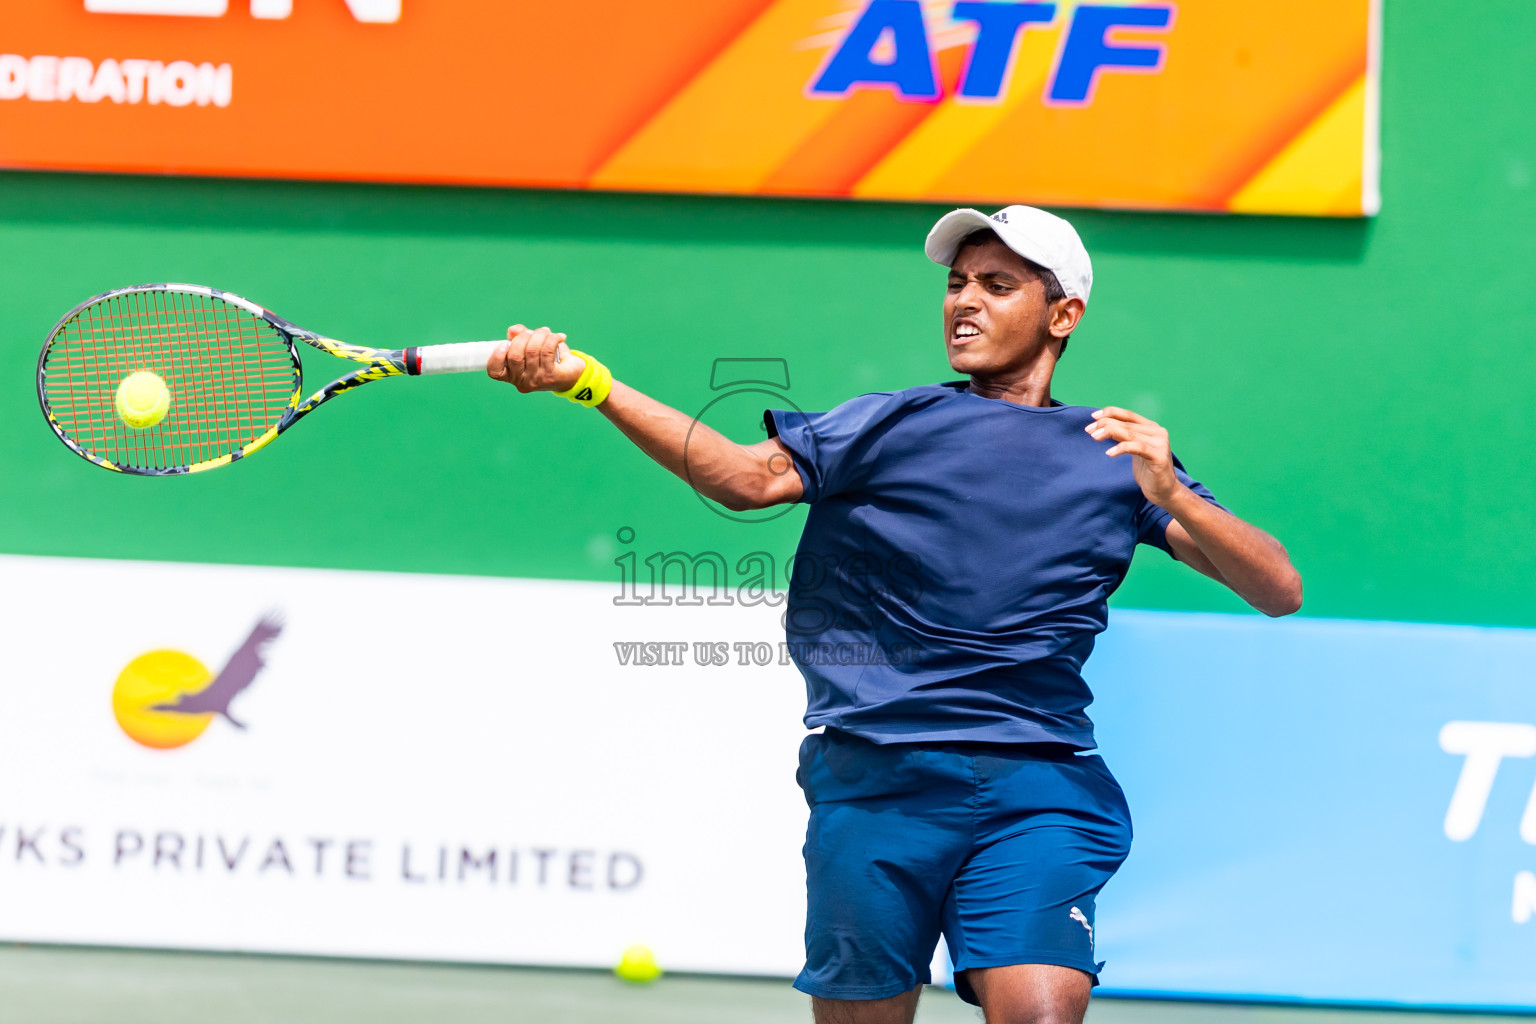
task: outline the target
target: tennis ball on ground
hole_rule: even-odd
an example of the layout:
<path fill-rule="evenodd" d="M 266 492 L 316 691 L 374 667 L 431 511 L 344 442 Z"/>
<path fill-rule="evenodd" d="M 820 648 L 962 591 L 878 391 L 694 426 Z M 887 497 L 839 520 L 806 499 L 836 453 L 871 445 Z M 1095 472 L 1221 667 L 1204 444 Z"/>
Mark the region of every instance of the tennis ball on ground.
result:
<path fill-rule="evenodd" d="M 649 984 L 658 978 L 662 973 L 650 948 L 643 945 L 634 945 L 625 950 L 618 964 L 614 969 L 614 973 L 623 980 L 635 984 Z"/>
<path fill-rule="evenodd" d="M 165 418 L 170 405 L 170 391 L 163 379 L 152 371 L 142 370 L 130 374 L 121 381 L 116 392 L 116 409 L 123 422 L 131 428 L 141 430 L 151 428 Z"/>

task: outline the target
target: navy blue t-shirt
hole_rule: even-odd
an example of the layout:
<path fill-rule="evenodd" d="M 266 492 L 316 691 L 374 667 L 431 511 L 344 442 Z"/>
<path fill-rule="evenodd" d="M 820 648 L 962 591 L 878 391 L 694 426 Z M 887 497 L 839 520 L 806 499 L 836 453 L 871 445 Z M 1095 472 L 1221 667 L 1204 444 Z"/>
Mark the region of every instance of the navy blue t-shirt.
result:
<path fill-rule="evenodd" d="M 1133 477 L 1131 456 L 1105 457 L 1112 442 L 1097 442 L 1084 431 L 1093 409 L 1060 405 L 1033 407 L 979 396 L 960 382 L 861 396 L 825 413 L 767 412 L 768 427 L 791 451 L 811 507 L 793 567 L 786 618 L 789 648 L 808 685 L 806 725 L 838 728 L 876 742 L 1064 743 L 1083 750 L 1096 746 L 1086 708 L 1093 698 L 1080 671 L 1107 619 L 1107 599 L 1123 580 L 1138 542 L 1167 548 L 1169 513 L 1147 501 Z M 1214 504 L 1211 494 L 1178 468 L 1179 479 Z"/>

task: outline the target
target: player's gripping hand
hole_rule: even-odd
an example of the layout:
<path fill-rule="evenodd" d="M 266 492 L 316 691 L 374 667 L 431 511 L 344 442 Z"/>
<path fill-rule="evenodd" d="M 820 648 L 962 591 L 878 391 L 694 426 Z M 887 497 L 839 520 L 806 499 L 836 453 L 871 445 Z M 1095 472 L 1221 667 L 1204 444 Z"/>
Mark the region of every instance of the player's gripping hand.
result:
<path fill-rule="evenodd" d="M 538 391 L 566 391 L 574 386 L 585 368 L 584 360 L 572 354 L 566 343 L 566 335 L 543 327 L 533 331 L 518 323 L 508 329 L 508 341 L 495 347 L 487 363 L 487 373 L 491 378 L 511 384 L 523 393 Z"/>
<path fill-rule="evenodd" d="M 1148 500 L 1164 508 L 1186 487 L 1177 478 L 1174 468 L 1168 432 L 1158 424 L 1129 410 L 1116 407 L 1107 407 L 1092 413 L 1094 421 L 1084 429 L 1097 441 L 1113 440 L 1117 442 L 1105 452 L 1111 458 L 1131 453 L 1134 478 Z"/>

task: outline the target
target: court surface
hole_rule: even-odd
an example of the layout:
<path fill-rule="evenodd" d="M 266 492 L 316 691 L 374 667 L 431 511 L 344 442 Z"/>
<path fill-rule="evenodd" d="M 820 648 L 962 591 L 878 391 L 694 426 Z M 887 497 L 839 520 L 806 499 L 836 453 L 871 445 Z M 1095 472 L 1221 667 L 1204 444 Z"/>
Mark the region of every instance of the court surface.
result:
<path fill-rule="evenodd" d="M 785 1024 L 810 1021 L 807 1000 L 784 981 L 670 976 L 648 987 L 629 986 L 601 972 L 338 961 L 287 958 L 0 945 L 0 1019 L 25 1024 L 180 1024 L 282 1022 L 286 1024 L 405 1024 L 409 1022 L 552 1024 Z M 1255 1007 L 1105 999 L 1095 1001 L 1087 1018 L 1091 1024 L 1440 1024 L 1452 1021 L 1492 1024 L 1532 1018 Z M 980 1015 L 945 989 L 929 989 L 917 1015 L 921 1024 L 975 1024 Z"/>

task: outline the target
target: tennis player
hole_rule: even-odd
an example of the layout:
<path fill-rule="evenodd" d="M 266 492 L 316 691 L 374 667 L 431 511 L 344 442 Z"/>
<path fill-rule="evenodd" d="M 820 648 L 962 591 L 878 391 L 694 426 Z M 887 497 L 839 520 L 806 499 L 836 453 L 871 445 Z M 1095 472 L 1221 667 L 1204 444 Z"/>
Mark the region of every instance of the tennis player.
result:
<path fill-rule="evenodd" d="M 1065 406 L 1051 397 L 1052 374 L 1086 308 L 1093 279 L 1089 255 L 1069 223 L 1041 210 L 1013 205 L 990 216 L 966 208 L 943 216 L 927 238 L 926 255 L 949 270 L 942 319 L 948 361 L 961 380 L 857 397 L 826 413 L 767 412 L 768 441 L 739 445 L 612 378 L 599 360 L 566 348 L 564 335 L 516 326 L 488 364 L 489 374 L 526 392 L 550 390 L 598 409 L 649 456 L 711 498 L 737 511 L 800 501 L 811 506 L 796 558 L 786 618 L 789 643 L 808 687 L 807 727 L 797 778 L 808 800 L 806 965 L 794 985 L 812 996 L 814 1017 L 823 1024 L 908 1024 L 941 932 L 954 959 L 956 989 L 994 1024 L 1081 1022 L 1102 964 L 1094 958 L 1095 900 L 1129 852 L 1132 825 L 1121 788 L 1096 754 L 1082 669 L 1138 544 L 1151 545 L 1224 584 L 1266 615 L 1287 615 L 1301 606 L 1302 584 L 1281 543 L 1222 508 L 1171 454 L 1167 430 L 1129 409 Z"/>

